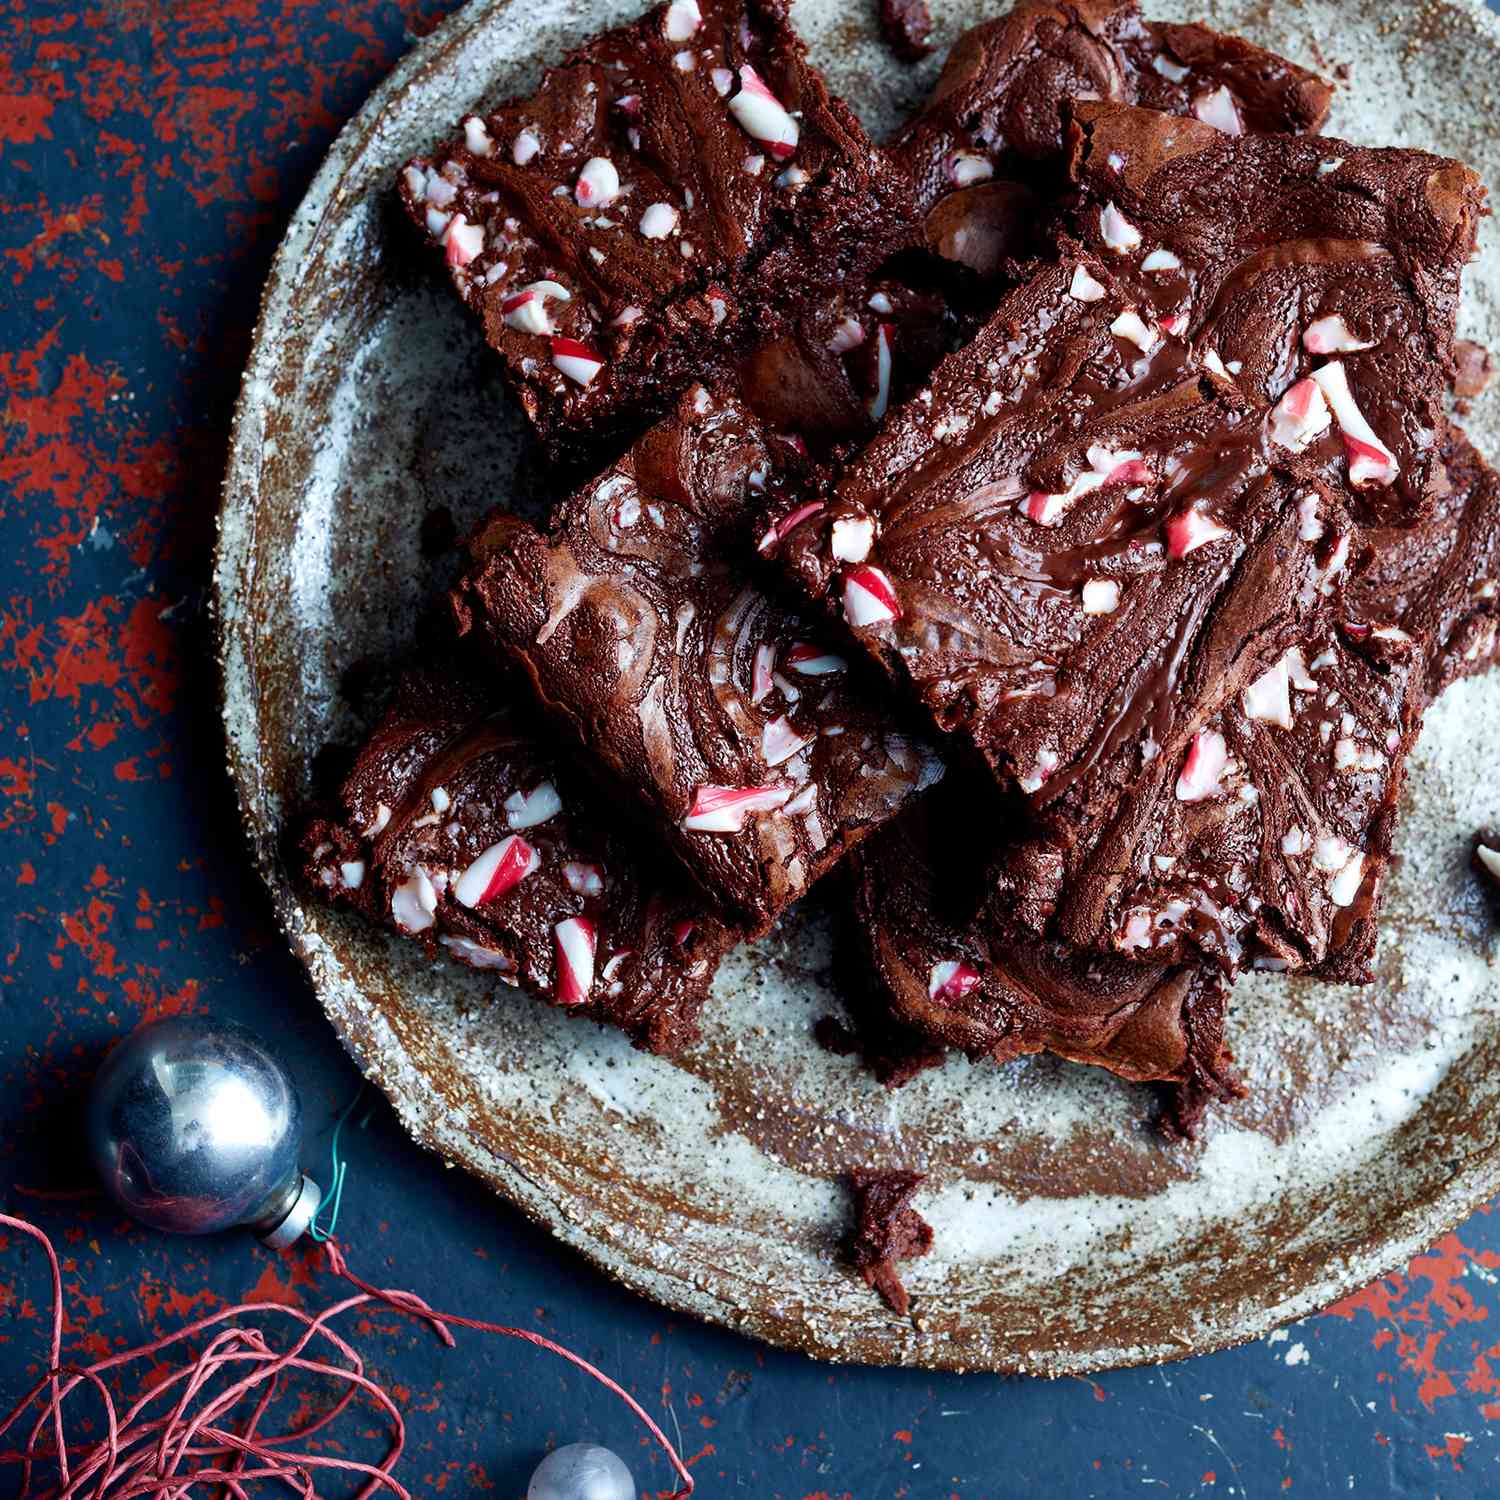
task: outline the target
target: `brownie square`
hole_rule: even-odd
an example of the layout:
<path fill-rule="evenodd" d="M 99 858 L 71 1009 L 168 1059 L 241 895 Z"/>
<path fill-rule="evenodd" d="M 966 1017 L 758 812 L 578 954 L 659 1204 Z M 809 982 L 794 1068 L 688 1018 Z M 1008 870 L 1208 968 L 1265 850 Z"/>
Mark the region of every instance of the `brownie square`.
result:
<path fill-rule="evenodd" d="M 1004 256 L 1026 246 L 1061 185 L 1068 101 L 1081 98 L 1139 105 L 1176 115 L 1195 117 L 1228 132 L 1318 132 L 1326 118 L 1333 88 L 1315 74 L 1240 39 L 1199 26 L 1144 21 L 1132 0 L 1084 0 L 1080 3 L 1025 0 L 1006 15 L 971 28 L 954 45 L 930 101 L 891 142 L 891 154 L 912 176 L 929 246 L 988 275 Z"/>
<path fill-rule="evenodd" d="M 1442 468 L 1435 444 L 1460 270 L 1470 251 L 1483 194 L 1467 169 L 1415 152 L 1374 152 L 1323 139 L 1231 136 L 1146 110 L 1082 106 L 1074 175 L 1087 192 L 1075 217 L 1087 242 L 1009 293 L 974 342 L 939 365 L 928 388 L 894 412 L 824 505 L 783 517 L 778 552 L 807 593 L 831 606 L 878 661 L 915 689 L 940 727 L 975 747 L 1000 778 L 1048 802 L 1125 741 L 1145 759 L 1166 750 L 1265 668 L 1356 561 L 1352 516 L 1412 518 L 1428 505 Z M 1213 674 L 1199 667 L 1230 606 L 1246 615 L 1237 641 L 1226 638 Z"/>
<path fill-rule="evenodd" d="M 868 841 L 851 859 L 854 887 L 852 928 L 859 950 L 854 1001 L 862 1029 L 872 1023 L 877 1036 L 893 1028 L 919 1043 L 943 1045 L 1000 1062 L 1043 1050 L 1132 1079 L 1172 1084 L 1176 1124 L 1189 1127 L 1207 1100 L 1232 1096 L 1239 1088 L 1223 1043 L 1227 981 L 1202 961 L 1145 963 L 1080 952 L 976 912 L 989 843 L 954 831 L 972 827 L 974 807 L 986 794 L 957 775 Z"/>
<path fill-rule="evenodd" d="M 689 381 L 731 368 L 787 306 L 876 262 L 910 239 L 909 185 L 867 138 L 848 106 L 829 93 L 777 0 L 671 0 L 633 23 L 603 33 L 548 71 L 534 96 L 464 120 L 449 141 L 403 168 L 398 187 L 408 214 L 441 255 L 458 294 L 481 321 L 521 404 L 544 439 L 598 447 L 618 433 L 640 430 L 649 414 L 665 410 Z"/>
<path fill-rule="evenodd" d="M 300 840 L 306 881 L 319 897 L 355 908 L 371 920 L 511 986 L 522 985 L 574 1014 L 619 1027 L 645 1050 L 670 1053 L 692 1040 L 719 960 L 742 935 L 705 910 L 700 894 L 670 868 L 651 868 L 636 837 L 597 796 L 590 768 L 539 730 L 534 711 L 517 709 L 459 677 L 425 671 L 405 677 L 386 715 L 361 749 L 330 813 L 311 819 Z"/>
<path fill-rule="evenodd" d="M 759 423 L 740 400 L 699 387 L 685 393 L 674 416 L 661 422 L 603 474 L 561 503 L 548 535 L 505 513 L 493 517 L 470 544 L 474 563 L 452 595 L 460 630 L 521 671 L 558 724 L 649 812 L 670 846 L 711 899 L 755 930 L 763 929 L 863 836 L 942 774 L 935 753 L 885 709 L 856 663 L 833 648 L 828 622 L 810 622 L 761 589 L 747 574 L 751 520 L 766 490 L 798 484 L 793 455 L 774 453 Z"/>

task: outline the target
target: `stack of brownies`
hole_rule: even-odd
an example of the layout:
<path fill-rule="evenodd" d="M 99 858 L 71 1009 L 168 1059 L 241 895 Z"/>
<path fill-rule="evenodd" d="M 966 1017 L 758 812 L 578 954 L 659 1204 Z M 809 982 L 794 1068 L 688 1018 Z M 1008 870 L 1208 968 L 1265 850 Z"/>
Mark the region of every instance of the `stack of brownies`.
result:
<path fill-rule="evenodd" d="M 1043 1049 L 1174 1088 L 1177 1125 L 1238 1086 L 1222 1042 L 1227 990 L 1247 966 L 1368 982 L 1405 758 L 1434 695 L 1496 657 L 1500 523 L 1496 478 L 1445 414 L 1456 308 L 1485 193 L 1467 168 L 1414 150 L 1370 149 L 1319 135 L 1332 90 L 1316 76 L 1230 36 L 1143 20 L 1129 0 L 1029 0 L 960 40 L 927 107 L 881 150 L 808 62 L 781 0 L 674 0 L 576 50 L 529 99 L 474 117 L 399 175 L 403 206 L 490 342 L 556 470 L 581 478 L 541 530 L 501 508 L 473 534 L 452 600 L 452 670 L 411 675 L 303 848 L 313 886 L 415 940 L 667 1053 L 692 1039 L 718 963 L 838 866 L 851 900 L 851 1007 L 893 1081 L 950 1047 L 1000 1060 Z"/>

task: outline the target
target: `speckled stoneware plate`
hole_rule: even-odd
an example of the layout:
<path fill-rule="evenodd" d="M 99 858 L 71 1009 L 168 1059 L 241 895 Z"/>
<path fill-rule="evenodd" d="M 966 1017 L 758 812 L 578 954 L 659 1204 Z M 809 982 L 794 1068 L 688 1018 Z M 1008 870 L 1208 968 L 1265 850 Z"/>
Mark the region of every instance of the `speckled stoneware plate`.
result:
<path fill-rule="evenodd" d="M 529 88 L 543 63 L 598 26 L 633 14 L 638 0 L 476 0 L 413 51 L 340 137 L 290 228 L 271 276 L 236 422 L 216 570 L 229 756 L 255 853 L 288 935 L 344 1041 L 420 1141 L 477 1174 L 609 1273 L 658 1301 L 828 1359 L 1062 1374 L 1185 1355 L 1246 1339 L 1319 1307 L 1409 1258 L 1500 1186 L 1500 952 L 1465 858 L 1471 830 L 1500 820 L 1500 676 L 1457 685 L 1432 713 L 1414 761 L 1373 989 L 1254 980 L 1239 989 L 1230 1037 L 1254 1093 L 1213 1118 L 1195 1146 L 1164 1146 L 1149 1129 L 1150 1095 L 1087 1069 L 1035 1058 L 997 1069 L 953 1061 L 894 1094 L 812 1042 L 811 1024 L 831 1009 L 825 923 L 802 915 L 724 969 L 701 1046 L 674 1064 L 637 1054 L 620 1040 L 346 920 L 304 900 L 280 858 L 281 838 L 307 793 L 312 752 L 359 729 L 338 687 L 350 663 L 404 652 L 418 613 L 446 583 L 453 559 L 425 562 L 417 541 L 423 513 L 446 504 L 462 527 L 505 496 L 525 448 L 521 421 L 446 287 L 401 256 L 388 194 L 395 167 L 483 100 Z M 1330 128 L 1364 142 L 1420 145 L 1467 160 L 1500 189 L 1500 147 L 1489 92 L 1500 69 L 1500 27 L 1477 5 L 1208 0 L 1205 19 L 1327 71 L 1349 66 Z M 838 1174 L 865 1163 L 930 1172 L 919 1206 L 937 1230 L 935 1251 L 906 1270 L 916 1316 L 898 1320 L 838 1260 L 848 1209 Z M 874 39 L 871 0 L 797 0 L 797 18 L 835 84 L 882 134 L 923 94 L 936 68 L 902 69 Z M 1467 332 L 1500 347 L 1500 253 L 1491 228 L 1466 297 Z M 938 0 L 944 43 L 985 13 L 979 0 Z M 1494 402 L 1471 422 L 1482 448 L 1500 455 Z"/>

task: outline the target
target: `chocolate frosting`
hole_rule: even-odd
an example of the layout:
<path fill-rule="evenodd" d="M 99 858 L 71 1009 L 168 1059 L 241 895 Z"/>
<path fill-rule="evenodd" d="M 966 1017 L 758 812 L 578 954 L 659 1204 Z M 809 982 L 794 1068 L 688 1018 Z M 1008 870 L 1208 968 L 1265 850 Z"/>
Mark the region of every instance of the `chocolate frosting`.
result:
<path fill-rule="evenodd" d="M 864 687 L 848 655 L 834 649 L 830 627 L 808 623 L 747 579 L 745 559 L 750 518 L 767 488 L 797 489 L 797 478 L 773 456 L 758 422 L 740 401 L 697 387 L 683 397 L 676 416 L 661 423 L 595 481 L 562 503 L 549 536 L 504 513 L 491 518 L 471 545 L 475 564 L 452 595 L 460 627 L 506 661 L 518 663 L 545 709 L 651 814 L 674 850 L 711 898 L 759 931 L 857 842 L 942 773 L 934 752 Z"/>
<path fill-rule="evenodd" d="M 693 1039 L 718 961 L 741 935 L 710 913 L 690 884 L 644 862 L 639 841 L 598 796 L 589 768 L 540 730 L 535 713 L 457 677 L 423 671 L 405 677 L 389 710 L 358 754 L 331 810 L 310 820 L 300 840 L 305 879 L 316 895 L 354 908 L 373 921 L 511 986 L 520 984 L 581 1016 L 620 1027 L 643 1049 L 671 1053 Z"/>

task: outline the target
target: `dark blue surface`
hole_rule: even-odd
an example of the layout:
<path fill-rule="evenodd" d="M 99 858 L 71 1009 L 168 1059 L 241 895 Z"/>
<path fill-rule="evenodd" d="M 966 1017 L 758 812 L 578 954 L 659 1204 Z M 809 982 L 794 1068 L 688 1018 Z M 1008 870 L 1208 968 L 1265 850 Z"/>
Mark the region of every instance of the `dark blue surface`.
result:
<path fill-rule="evenodd" d="M 0 15 L 0 504 L 5 528 L 0 567 L 0 882 L 8 882 L 0 973 L 0 1202 L 41 1222 L 67 1256 L 69 1347 L 96 1355 L 251 1291 L 322 1307 L 338 1290 L 306 1257 L 275 1258 L 243 1237 L 173 1242 L 129 1226 L 93 1200 L 40 1200 L 22 1191 L 82 1185 L 76 1123 L 81 1088 L 105 1047 L 144 1017 L 179 1008 L 213 1011 L 255 1025 L 292 1061 L 309 1107 L 309 1155 L 321 1164 L 330 1124 L 359 1082 L 271 925 L 266 899 L 248 869 L 222 764 L 205 614 L 208 557 L 226 434 L 259 286 L 280 231 L 333 133 L 445 0 L 331 6 L 280 0 L 159 7 L 118 0 L 94 12 L 14 4 Z M 349 1180 L 341 1228 L 358 1270 L 452 1308 L 538 1327 L 608 1368 L 680 1438 L 705 1494 L 792 1500 L 909 1497 L 1342 1494 L 1481 1495 L 1500 1490 L 1494 1420 L 1500 1413 L 1500 1221 L 1481 1213 L 1406 1273 L 1268 1342 L 1182 1365 L 1058 1383 L 824 1368 L 670 1316 L 606 1283 L 477 1187 L 408 1144 L 382 1101 L 370 1099 L 346 1134 Z M 421 1330 L 381 1316 L 360 1340 L 384 1380 L 400 1388 L 412 1441 L 401 1473 L 416 1493 L 517 1495 L 548 1444 L 591 1436 L 626 1452 L 644 1489 L 669 1479 L 619 1404 L 543 1354 L 471 1335 L 446 1352 Z M 19 1393 L 43 1352 L 41 1261 L 11 1245 L 0 1253 L 0 1399 Z"/>

